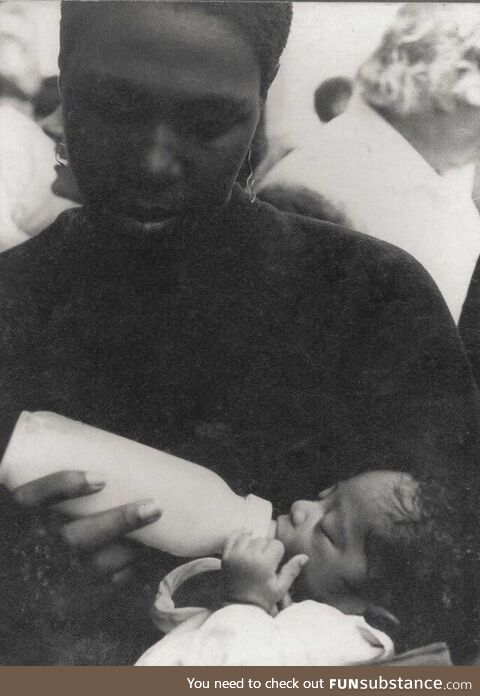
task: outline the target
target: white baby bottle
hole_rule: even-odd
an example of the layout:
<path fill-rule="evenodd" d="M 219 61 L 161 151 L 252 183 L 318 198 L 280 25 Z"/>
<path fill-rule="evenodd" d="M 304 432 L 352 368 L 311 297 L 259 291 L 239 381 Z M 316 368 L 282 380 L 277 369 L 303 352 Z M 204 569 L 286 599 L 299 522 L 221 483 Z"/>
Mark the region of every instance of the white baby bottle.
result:
<path fill-rule="evenodd" d="M 34 479 L 63 470 L 92 470 L 100 473 L 106 481 L 105 487 L 98 492 L 59 503 L 55 508 L 75 518 L 84 516 L 145 498 L 153 499 L 162 512 L 160 519 L 128 535 L 146 544 L 180 556 L 198 556 L 221 552 L 226 538 L 235 531 L 242 529 L 259 536 L 273 536 L 272 507 L 270 502 L 253 495 L 244 498 L 236 495 L 220 477 L 206 468 L 119 436 L 49 412 L 23 412 L 17 422 L 0 466 L 0 483 L 11 490 Z"/>

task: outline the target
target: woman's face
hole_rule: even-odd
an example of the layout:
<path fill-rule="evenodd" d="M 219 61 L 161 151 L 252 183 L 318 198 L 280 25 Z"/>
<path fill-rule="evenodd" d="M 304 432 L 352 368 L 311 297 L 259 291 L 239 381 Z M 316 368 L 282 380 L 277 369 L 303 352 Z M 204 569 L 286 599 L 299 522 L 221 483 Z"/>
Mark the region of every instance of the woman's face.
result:
<path fill-rule="evenodd" d="M 262 105 L 260 94 L 260 71 L 252 50 L 234 26 L 196 9 L 156 3 L 115 3 L 108 17 L 86 29 L 78 40 L 61 82 L 69 157 L 84 200 L 100 206 L 106 211 L 143 222 L 154 222 L 195 211 L 202 207 L 222 205 L 227 199 L 256 127 Z"/>

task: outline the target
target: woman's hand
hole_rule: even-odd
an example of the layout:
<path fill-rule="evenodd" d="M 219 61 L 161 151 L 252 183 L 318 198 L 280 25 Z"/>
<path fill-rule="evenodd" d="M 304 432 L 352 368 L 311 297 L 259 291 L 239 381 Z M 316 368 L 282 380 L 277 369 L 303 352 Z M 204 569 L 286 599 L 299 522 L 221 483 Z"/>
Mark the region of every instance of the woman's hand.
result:
<path fill-rule="evenodd" d="M 98 571 L 99 576 L 116 584 L 123 584 L 130 579 L 132 572 L 132 565 L 137 554 L 136 545 L 122 538 L 126 534 L 157 520 L 162 514 L 151 500 L 143 500 L 60 524 L 59 533 L 67 545 L 88 554 L 90 563 Z M 105 483 L 101 478 L 91 472 L 71 471 L 62 471 L 30 482 L 19 487 L 13 491 L 14 498 L 19 504 L 31 507 L 46 507 L 64 500 L 94 493 L 102 489 Z"/>
<path fill-rule="evenodd" d="M 222 557 L 222 570 L 225 600 L 227 603 L 252 604 L 261 608 L 271 615 L 275 615 L 277 605 L 284 597 L 309 558 L 303 554 L 292 557 L 278 572 L 279 566 L 285 551 L 284 545 L 279 540 L 254 537 L 250 534 L 241 533 L 232 536 L 227 540 Z"/>

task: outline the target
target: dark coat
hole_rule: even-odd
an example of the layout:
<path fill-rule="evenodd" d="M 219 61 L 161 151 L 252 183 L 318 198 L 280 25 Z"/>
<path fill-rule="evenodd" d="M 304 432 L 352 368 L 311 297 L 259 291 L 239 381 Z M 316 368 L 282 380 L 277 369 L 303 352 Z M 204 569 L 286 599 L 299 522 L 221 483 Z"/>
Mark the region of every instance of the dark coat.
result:
<path fill-rule="evenodd" d="M 390 245 L 330 224 L 281 213 L 265 203 L 251 204 L 237 188 L 227 209 L 192 225 L 186 222 L 158 232 L 142 233 L 101 218 L 94 224 L 82 209 L 68 211 L 40 235 L 0 256 L 0 440 L 3 449 L 20 410 L 50 410 L 120 434 L 212 468 L 223 476 L 237 492 L 252 492 L 272 500 L 278 510 L 299 497 L 310 497 L 333 481 L 373 468 L 413 471 L 429 466 L 467 478 L 477 470 L 479 428 L 477 394 L 463 346 L 445 305 L 428 274 L 406 254 Z"/>
<path fill-rule="evenodd" d="M 467 352 L 477 384 L 480 384 L 480 258 L 476 265 L 470 284 L 466 299 L 464 303 L 459 323 L 459 330 Z"/>

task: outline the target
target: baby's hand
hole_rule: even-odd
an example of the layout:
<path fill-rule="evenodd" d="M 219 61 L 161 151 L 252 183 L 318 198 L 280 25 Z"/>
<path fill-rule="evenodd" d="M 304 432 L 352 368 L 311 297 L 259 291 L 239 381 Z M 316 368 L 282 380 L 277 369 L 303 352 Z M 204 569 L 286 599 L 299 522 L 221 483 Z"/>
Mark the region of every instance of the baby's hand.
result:
<path fill-rule="evenodd" d="M 222 560 L 222 572 L 225 602 L 229 603 L 252 604 L 262 608 L 273 616 L 276 612 L 276 605 L 286 594 L 309 558 L 302 554 L 292 558 L 277 572 L 285 551 L 284 545 L 279 540 L 254 537 L 250 534 L 240 533 L 234 535 L 228 539 L 224 548 Z"/>

